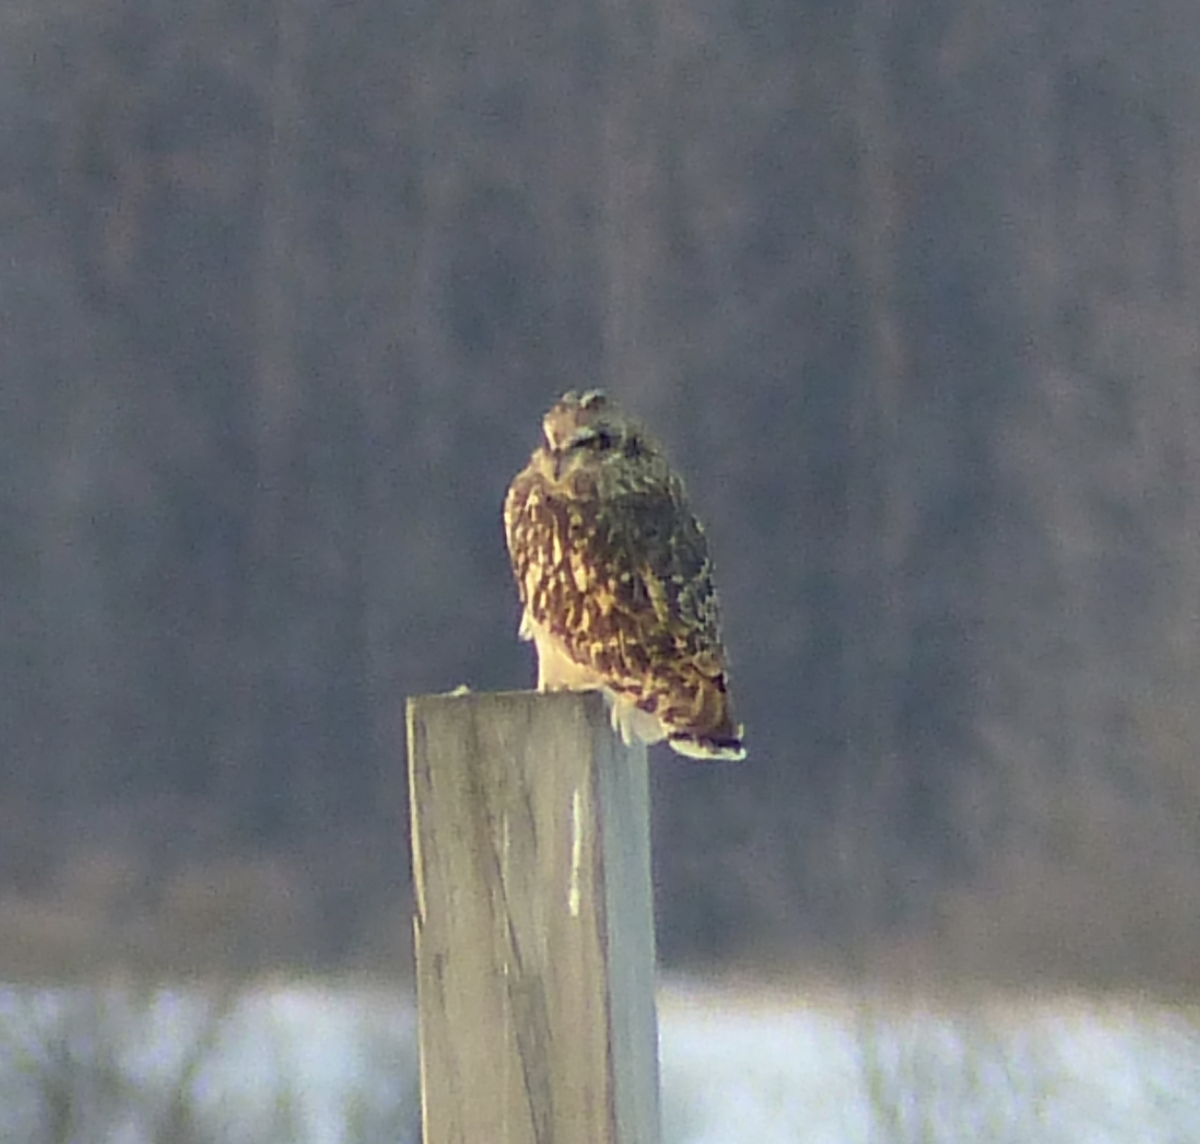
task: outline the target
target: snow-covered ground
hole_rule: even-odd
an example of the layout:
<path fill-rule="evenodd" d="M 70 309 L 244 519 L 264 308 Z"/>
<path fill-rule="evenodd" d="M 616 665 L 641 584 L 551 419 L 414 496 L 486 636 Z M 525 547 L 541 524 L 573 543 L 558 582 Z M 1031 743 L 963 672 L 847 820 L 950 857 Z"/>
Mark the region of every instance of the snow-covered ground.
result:
<path fill-rule="evenodd" d="M 992 1144 L 1113 1144 L 1200 1141 L 1200 1014 L 1182 1009 L 1130 1002 L 1000 998 L 974 1003 L 905 1004 L 844 993 L 815 997 L 730 990 L 674 981 L 660 990 L 664 1144 Z M 199 990 L 0 990 L 0 1140 L 10 1144 L 404 1144 L 419 1141 L 416 1078 L 416 1027 L 411 998 L 379 990 L 281 984 L 221 995 Z"/>

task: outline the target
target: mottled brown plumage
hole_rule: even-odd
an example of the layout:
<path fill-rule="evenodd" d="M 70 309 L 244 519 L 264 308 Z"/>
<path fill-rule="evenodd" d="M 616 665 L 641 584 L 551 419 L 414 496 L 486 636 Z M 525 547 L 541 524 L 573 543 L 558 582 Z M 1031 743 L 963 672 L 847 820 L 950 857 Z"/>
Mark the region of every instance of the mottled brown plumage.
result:
<path fill-rule="evenodd" d="M 613 700 L 614 721 L 626 736 L 653 742 L 666 738 L 679 753 L 704 758 L 743 758 L 742 728 L 733 721 L 710 558 L 702 528 L 687 506 L 682 484 L 655 441 L 599 390 L 581 395 L 567 393 L 543 418 L 543 441 L 508 491 L 504 512 L 507 539 L 523 607 L 521 635 L 537 644 L 540 690 L 603 688 Z"/>

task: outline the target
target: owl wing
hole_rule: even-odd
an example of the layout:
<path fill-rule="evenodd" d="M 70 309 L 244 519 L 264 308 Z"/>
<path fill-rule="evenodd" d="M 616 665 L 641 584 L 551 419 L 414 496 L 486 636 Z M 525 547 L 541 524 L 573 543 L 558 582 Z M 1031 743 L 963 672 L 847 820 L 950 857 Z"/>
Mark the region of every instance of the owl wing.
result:
<path fill-rule="evenodd" d="M 698 521 L 688 508 L 678 478 L 628 490 L 614 497 L 566 496 L 527 472 L 515 481 L 505 506 L 506 532 L 527 619 L 551 634 L 569 656 L 642 709 L 657 716 L 671 733 L 733 740 L 738 735 L 730 714 L 717 601 L 706 539 Z"/>

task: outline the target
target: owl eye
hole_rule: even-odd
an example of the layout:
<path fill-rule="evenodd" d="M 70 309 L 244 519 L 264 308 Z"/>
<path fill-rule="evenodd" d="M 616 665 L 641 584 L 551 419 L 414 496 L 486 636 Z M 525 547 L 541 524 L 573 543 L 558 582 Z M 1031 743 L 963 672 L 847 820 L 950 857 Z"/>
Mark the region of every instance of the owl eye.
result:
<path fill-rule="evenodd" d="M 604 430 L 598 430 L 590 440 L 593 447 L 600 451 L 604 451 L 613 448 L 616 443 L 614 436 L 610 433 Z"/>

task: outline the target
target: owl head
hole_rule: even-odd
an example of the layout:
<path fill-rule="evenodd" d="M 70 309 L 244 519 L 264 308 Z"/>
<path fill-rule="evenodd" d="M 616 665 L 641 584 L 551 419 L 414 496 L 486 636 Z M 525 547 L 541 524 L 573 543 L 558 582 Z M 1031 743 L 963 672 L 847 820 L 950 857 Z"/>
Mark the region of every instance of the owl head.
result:
<path fill-rule="evenodd" d="M 573 449 L 583 447 L 600 451 L 614 447 L 624 430 L 626 420 L 604 391 L 592 390 L 580 395 L 573 391 L 566 393 L 546 414 L 543 420 L 544 448 L 553 453 L 564 454 Z"/>
<path fill-rule="evenodd" d="M 543 420 L 543 440 L 539 451 L 554 479 L 560 481 L 585 468 L 592 468 L 614 461 L 627 462 L 646 453 L 651 447 L 640 428 L 600 389 L 582 393 L 568 392 L 547 412 Z"/>

